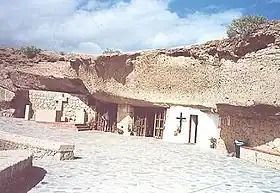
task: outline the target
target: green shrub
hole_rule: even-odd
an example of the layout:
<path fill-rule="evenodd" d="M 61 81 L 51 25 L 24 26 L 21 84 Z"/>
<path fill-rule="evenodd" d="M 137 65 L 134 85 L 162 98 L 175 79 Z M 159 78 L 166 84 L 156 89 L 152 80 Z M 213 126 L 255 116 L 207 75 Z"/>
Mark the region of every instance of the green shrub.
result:
<path fill-rule="evenodd" d="M 61 55 L 65 55 L 65 52 L 61 51 L 58 53 Z"/>
<path fill-rule="evenodd" d="M 252 15 L 254 16 L 244 16 L 238 19 L 234 19 L 231 24 L 227 27 L 227 33 L 228 37 L 242 36 L 242 37 L 247 35 L 255 29 L 261 24 L 266 22 L 268 20 L 263 16 L 256 16 Z"/>
<path fill-rule="evenodd" d="M 34 46 L 25 46 L 27 47 L 22 47 L 21 50 L 28 58 L 33 58 L 42 51 L 42 50 Z"/>
<path fill-rule="evenodd" d="M 118 54 L 122 53 L 118 50 L 115 50 L 107 48 L 107 50 L 106 48 L 103 52 L 103 54 Z"/>

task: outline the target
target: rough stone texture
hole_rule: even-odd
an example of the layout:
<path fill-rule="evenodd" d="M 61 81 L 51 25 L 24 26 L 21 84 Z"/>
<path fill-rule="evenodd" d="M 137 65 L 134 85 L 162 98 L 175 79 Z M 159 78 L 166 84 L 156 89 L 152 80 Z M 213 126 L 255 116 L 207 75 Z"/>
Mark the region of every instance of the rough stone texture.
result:
<path fill-rule="evenodd" d="M 279 86 L 279 67 L 278 65 L 280 56 L 279 41 L 279 23 L 272 23 L 261 27 L 261 29 L 250 35 L 244 40 L 238 38 L 234 39 L 219 41 L 215 41 L 199 46 L 195 46 L 178 49 L 166 49 L 147 52 L 142 52 L 129 55 L 101 56 L 96 59 L 91 59 L 91 64 L 86 68 L 80 65 L 79 75 L 90 91 L 102 91 L 118 96 L 137 99 L 144 100 L 156 103 L 174 103 L 186 105 L 199 105 L 209 107 L 214 107 L 218 103 L 224 103 L 236 105 L 247 105 L 248 101 L 253 104 L 263 103 L 264 104 L 277 105 L 280 103 L 278 94 L 276 91 Z M 127 75 L 124 79 L 123 75 Z"/>
<path fill-rule="evenodd" d="M 56 110 L 58 106 L 59 105 L 55 102 L 61 100 L 63 94 L 64 98 L 65 98 L 69 99 L 67 101 L 62 103 L 62 115 L 64 119 L 64 120 L 61 121 L 65 121 L 65 119 L 70 122 L 75 122 L 76 118 L 76 111 L 79 109 L 84 109 L 87 115 L 87 121 L 88 121 L 95 118 L 95 108 L 89 105 L 88 99 L 86 95 L 79 94 L 75 94 L 59 92 L 43 91 L 34 90 L 30 90 L 29 93 L 29 100 L 31 105 L 34 112 L 32 117 L 32 121 L 36 115 L 36 110 Z"/>
<path fill-rule="evenodd" d="M 26 149 L 30 150 L 33 153 L 34 159 L 40 159 L 49 156 L 53 157 L 56 160 L 66 160 L 73 159 L 74 157 L 74 145 L 66 144 L 68 143 L 55 142 L 50 140 L 46 140 L 34 138 L 26 136 L 19 135 L 17 134 L 0 131 L 0 150 L 7 150 Z"/>
<path fill-rule="evenodd" d="M 3 101 L 11 101 L 15 95 L 15 93 L 11 91 L 0 86 L 0 100 Z"/>
<path fill-rule="evenodd" d="M 17 117 L 24 117 L 24 110 L 25 106 L 28 102 L 28 92 L 27 92 L 24 90 L 10 91 L 12 90 L 6 89 L 0 85 L 0 91 L 2 96 L 0 96 L 0 115 L 3 116 L 12 117 L 10 116 Z"/>
<path fill-rule="evenodd" d="M 241 147 L 240 152 L 240 158 L 251 162 L 264 167 L 277 169 L 280 170 L 280 154 L 273 154 L 270 152 L 259 151 L 259 150 L 255 148 L 245 147 Z"/>
<path fill-rule="evenodd" d="M 262 150 L 267 151 L 274 153 L 279 154 L 280 154 L 280 138 L 276 138 L 275 140 L 262 145 L 255 148 Z"/>
<path fill-rule="evenodd" d="M 180 48 L 166 49 L 111 55 L 94 56 L 90 55 L 67 55 L 63 56 L 57 53 L 49 52 L 42 52 L 32 58 L 28 58 L 18 49 L 0 49 L 0 86 L 15 93 L 13 109 L 16 109 L 17 118 L 22 116 L 22 107 L 17 107 L 27 104 L 26 98 L 16 94 L 25 89 L 42 90 L 47 90 L 80 94 L 89 95 L 108 102 L 138 106 L 149 106 L 156 105 L 169 106 L 173 104 L 178 104 L 203 109 L 216 108 L 220 104 L 228 104 L 238 106 L 245 106 L 268 105 L 261 111 L 269 112 L 270 107 L 279 107 L 280 103 L 279 83 L 280 79 L 280 21 L 272 21 L 259 26 L 259 28 L 244 38 L 239 37 L 217 41 L 212 41 L 205 44 Z M 277 116 L 273 121 L 273 114 L 265 114 L 261 116 L 243 116 L 229 115 L 237 118 L 233 118 L 236 127 L 228 128 L 230 135 L 226 133 L 227 127 L 221 127 L 221 134 L 228 149 L 232 151 L 234 138 L 246 138 L 253 145 L 261 145 L 278 137 L 278 129 L 275 131 L 271 130 L 274 124 L 278 125 Z M 250 128 L 254 125 L 253 133 L 251 138 L 248 130 L 244 126 Z M 254 127 L 258 124 L 263 125 L 258 127 L 260 132 Z M 237 124 L 239 118 L 243 125 Z M 268 131 L 272 132 L 267 136 Z"/>
<path fill-rule="evenodd" d="M 233 115 L 221 115 L 221 128 L 220 137 L 224 142 L 229 152 L 235 151 L 234 144 L 234 139 L 245 141 L 249 146 L 256 147 L 261 146 L 267 143 L 271 142 L 280 137 L 280 121 L 277 116 L 271 117 L 245 117 Z"/>
<path fill-rule="evenodd" d="M 28 151 L 20 150 L 10 150 L 8 151 L 0 151 L 0 189 L 1 193 L 8 193 L 12 192 L 10 191 L 12 187 L 11 186 L 16 179 L 24 173 L 32 168 L 32 153 Z"/>
<path fill-rule="evenodd" d="M 48 90 L 79 93 L 91 93 L 110 102 L 139 104 L 144 105 L 173 103 L 177 104 L 212 107 L 219 103 L 223 103 L 235 105 L 243 105 L 266 104 L 275 106 L 280 105 L 280 94 L 276 91 L 280 89 L 279 82 L 280 73 L 279 68 L 280 55 L 279 42 L 280 23 L 275 21 L 262 25 L 244 39 L 238 38 L 226 39 L 219 41 L 212 41 L 203 45 L 180 48 L 166 49 L 114 55 L 91 56 L 87 55 L 68 55 L 62 56 L 56 53 L 43 52 L 31 59 L 26 58 L 20 50 L 12 49 L 0 49 L 0 56 L 1 74 L 3 74 L 0 85 L 11 90 L 22 88 Z"/>

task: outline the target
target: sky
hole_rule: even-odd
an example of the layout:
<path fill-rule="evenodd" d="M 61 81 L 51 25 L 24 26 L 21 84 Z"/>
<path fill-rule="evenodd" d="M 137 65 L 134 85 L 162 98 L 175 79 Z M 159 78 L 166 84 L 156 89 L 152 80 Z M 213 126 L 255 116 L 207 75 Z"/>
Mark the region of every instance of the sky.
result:
<path fill-rule="evenodd" d="M 125 52 L 150 49 L 174 47 L 187 45 L 200 44 L 210 40 L 226 38 L 226 27 L 234 19 L 240 18 L 244 15 L 262 15 L 272 20 L 280 19 L 280 0 L 164 0 L 0 0 L 0 47 L 20 47 L 33 45 L 42 49 L 66 52 L 71 52 L 91 54 L 98 54 L 108 48 Z"/>

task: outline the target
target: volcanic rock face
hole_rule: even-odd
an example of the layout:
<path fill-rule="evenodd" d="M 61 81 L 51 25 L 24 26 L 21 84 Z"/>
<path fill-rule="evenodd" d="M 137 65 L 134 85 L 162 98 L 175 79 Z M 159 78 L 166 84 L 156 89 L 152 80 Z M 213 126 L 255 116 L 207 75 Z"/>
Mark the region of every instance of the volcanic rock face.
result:
<path fill-rule="evenodd" d="M 235 38 L 209 42 L 203 45 L 171 49 L 164 49 L 127 54 L 94 56 L 84 55 L 63 55 L 43 51 L 30 60 L 19 50 L 13 49 L 0 49 L 0 86 L 15 92 L 18 88 L 31 89 L 52 90 L 57 91 L 93 94 L 111 102 L 128 103 L 134 104 L 136 99 L 156 104 L 177 104 L 195 106 L 215 107 L 220 103 L 243 106 L 261 104 L 277 106 L 280 104 L 280 83 L 280 22 L 271 22 L 263 25 L 257 30 L 244 38 Z"/>

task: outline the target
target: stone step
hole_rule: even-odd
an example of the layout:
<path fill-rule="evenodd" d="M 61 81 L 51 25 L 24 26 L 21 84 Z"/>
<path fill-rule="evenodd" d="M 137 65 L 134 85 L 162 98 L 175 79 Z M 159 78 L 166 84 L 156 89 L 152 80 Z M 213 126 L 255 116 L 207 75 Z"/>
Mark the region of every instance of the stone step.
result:
<path fill-rule="evenodd" d="M 86 124 L 78 124 L 66 122 L 37 122 L 43 124 L 44 124 L 55 127 L 63 129 L 69 129 L 79 131 L 86 131 L 91 130 L 89 126 Z"/>
<path fill-rule="evenodd" d="M 89 126 L 86 124 L 75 124 L 75 126 L 78 132 L 79 131 L 87 131 L 91 130 Z"/>

